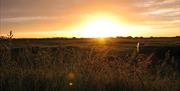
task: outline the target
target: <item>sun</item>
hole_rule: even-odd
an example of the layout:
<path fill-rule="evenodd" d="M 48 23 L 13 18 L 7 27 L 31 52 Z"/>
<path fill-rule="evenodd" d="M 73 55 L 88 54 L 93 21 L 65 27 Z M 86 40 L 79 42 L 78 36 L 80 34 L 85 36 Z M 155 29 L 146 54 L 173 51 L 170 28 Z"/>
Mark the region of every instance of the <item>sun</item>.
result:
<path fill-rule="evenodd" d="M 83 24 L 83 26 L 81 28 L 81 36 L 88 37 L 110 37 L 119 36 L 123 35 L 126 28 L 124 25 L 113 18 L 112 18 L 108 16 L 97 16 L 99 17 L 95 16 L 97 17 L 89 18 L 89 20 L 87 20 L 87 22 Z"/>

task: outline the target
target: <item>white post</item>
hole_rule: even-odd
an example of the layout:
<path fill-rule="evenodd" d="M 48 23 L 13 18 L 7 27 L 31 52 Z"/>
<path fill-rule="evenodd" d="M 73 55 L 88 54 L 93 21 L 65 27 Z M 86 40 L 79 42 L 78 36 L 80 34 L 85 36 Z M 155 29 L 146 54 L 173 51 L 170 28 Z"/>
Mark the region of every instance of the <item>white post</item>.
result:
<path fill-rule="evenodd" d="M 137 53 L 139 53 L 140 49 L 140 43 L 138 41 L 136 48 L 137 46 Z"/>

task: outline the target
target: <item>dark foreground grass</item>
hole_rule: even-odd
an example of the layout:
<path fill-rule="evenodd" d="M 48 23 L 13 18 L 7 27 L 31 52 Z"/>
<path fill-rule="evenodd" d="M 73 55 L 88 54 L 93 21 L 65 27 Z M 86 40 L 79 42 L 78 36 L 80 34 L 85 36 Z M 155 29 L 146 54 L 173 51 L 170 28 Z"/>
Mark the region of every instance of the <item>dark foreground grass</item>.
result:
<path fill-rule="evenodd" d="M 165 53 L 165 57 L 164 60 L 158 60 L 153 52 L 149 55 L 139 54 L 135 52 L 137 51 L 132 51 L 123 56 L 115 53 L 109 48 L 105 46 L 100 48 L 84 48 L 86 49 L 71 46 L 69 47 L 45 48 L 36 48 L 28 47 L 21 49 L 13 49 L 7 46 L 2 46 L 0 50 L 0 90 L 3 91 L 180 91 L 180 82 L 178 65 L 174 59 L 170 57 L 169 52 Z"/>

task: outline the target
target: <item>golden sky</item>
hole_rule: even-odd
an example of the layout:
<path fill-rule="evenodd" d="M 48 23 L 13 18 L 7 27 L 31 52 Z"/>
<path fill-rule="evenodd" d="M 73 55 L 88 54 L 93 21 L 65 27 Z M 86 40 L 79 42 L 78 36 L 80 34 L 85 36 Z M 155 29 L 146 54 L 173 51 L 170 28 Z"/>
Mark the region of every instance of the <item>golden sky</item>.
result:
<path fill-rule="evenodd" d="M 121 28 L 117 34 L 116 37 L 119 32 L 119 36 L 180 36 L 180 0 L 0 0 L 0 36 L 5 35 L 12 29 L 16 37 L 73 37 L 71 36 L 80 37 L 87 37 L 79 32 L 85 23 L 91 22 L 93 23 L 94 16 L 98 16 L 99 18 L 106 17 L 109 19 L 116 20 Z M 114 27 L 113 29 L 108 31 L 113 31 Z M 96 32 L 93 29 L 92 32 Z M 87 31 L 91 31 L 90 29 Z M 87 36 L 90 37 L 92 36 Z"/>

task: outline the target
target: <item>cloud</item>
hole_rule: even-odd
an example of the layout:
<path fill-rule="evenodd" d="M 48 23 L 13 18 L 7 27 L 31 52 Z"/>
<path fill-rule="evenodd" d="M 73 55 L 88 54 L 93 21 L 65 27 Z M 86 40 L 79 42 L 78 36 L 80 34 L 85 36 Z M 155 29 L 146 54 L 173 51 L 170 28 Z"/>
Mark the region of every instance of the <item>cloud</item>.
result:
<path fill-rule="evenodd" d="M 45 17 L 41 16 L 38 16 L 34 17 L 20 17 L 6 18 L 2 18 L 0 21 L 3 22 L 22 22 L 33 21 L 36 20 L 34 21 L 41 20 L 47 20 L 58 19 L 55 17 Z"/>
<path fill-rule="evenodd" d="M 141 24 L 150 25 L 154 27 L 152 28 L 156 28 L 160 29 L 159 26 L 161 26 L 161 30 L 163 30 L 163 29 L 168 27 L 168 29 L 175 29 L 173 28 L 179 29 L 176 31 L 180 31 L 180 22 L 176 20 L 180 20 L 180 0 L 141 0 L 141 2 L 135 3 L 135 6 L 143 10 L 140 12 L 138 12 L 138 15 L 141 17 L 145 17 L 143 21 L 140 21 Z"/>
<path fill-rule="evenodd" d="M 154 15 L 158 15 L 171 14 L 176 14 L 180 12 L 178 9 L 161 9 L 154 11 L 150 12 L 146 12 L 145 14 Z"/>

